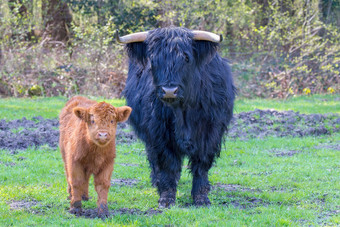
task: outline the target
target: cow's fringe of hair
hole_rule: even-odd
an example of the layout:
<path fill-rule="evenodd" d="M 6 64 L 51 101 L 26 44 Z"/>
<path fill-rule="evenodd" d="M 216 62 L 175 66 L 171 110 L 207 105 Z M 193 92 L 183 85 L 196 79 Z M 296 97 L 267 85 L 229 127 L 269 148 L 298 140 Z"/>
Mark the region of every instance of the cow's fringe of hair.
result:
<path fill-rule="evenodd" d="M 125 46 L 125 50 L 127 51 L 129 58 L 129 59 L 140 63 L 143 65 L 145 65 L 147 61 L 146 57 L 147 45 L 143 42 L 138 42 L 134 43 L 130 43 Z"/>

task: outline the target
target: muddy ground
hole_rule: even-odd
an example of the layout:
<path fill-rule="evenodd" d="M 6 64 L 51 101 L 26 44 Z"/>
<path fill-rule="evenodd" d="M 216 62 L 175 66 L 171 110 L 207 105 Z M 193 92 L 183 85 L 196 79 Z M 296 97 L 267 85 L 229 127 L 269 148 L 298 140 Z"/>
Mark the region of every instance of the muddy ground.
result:
<path fill-rule="evenodd" d="M 255 110 L 255 111 L 236 113 L 229 128 L 228 139 L 237 139 L 246 140 L 250 138 L 257 138 L 262 139 L 268 136 L 286 137 L 284 136 L 298 137 L 311 136 L 330 135 L 340 130 L 340 116 L 337 114 L 300 114 L 299 112 L 289 111 L 280 112 L 273 110 Z M 30 120 L 24 118 L 11 121 L 0 120 L 0 149 L 13 150 L 11 151 L 26 149 L 30 147 L 38 147 L 46 144 L 52 148 L 58 148 L 59 131 L 58 128 L 59 126 L 58 119 L 45 119 L 41 117 L 35 117 Z M 117 129 L 117 144 L 122 143 L 132 143 L 137 141 L 137 138 L 127 123 L 120 123 Z"/>
<path fill-rule="evenodd" d="M 312 114 L 308 115 L 290 111 L 281 112 L 273 110 L 254 110 L 256 111 L 244 112 L 235 114 L 230 126 L 227 138 L 229 140 L 237 139 L 246 140 L 252 138 L 263 139 L 268 136 L 287 137 L 285 136 L 296 137 L 330 135 L 340 131 L 340 116 L 337 114 Z M 58 148 L 59 130 L 59 126 L 58 119 L 45 119 L 41 117 L 36 117 L 30 120 L 24 118 L 17 120 L 10 121 L 0 120 L 0 149 L 8 149 L 13 155 L 18 150 L 26 149 L 30 147 L 38 147 L 42 145 L 47 145 L 52 148 Z M 269 206 L 270 202 L 254 197 L 245 197 L 232 195 L 219 200 L 218 204 L 226 206 L 233 206 L 240 209 L 244 209 L 261 206 Z M 25 210 L 31 213 L 44 214 L 45 210 L 50 208 L 43 206 L 33 199 L 32 200 L 10 201 L 9 204 L 12 210 Z M 129 144 L 137 141 L 137 138 L 127 123 L 120 123 L 117 129 L 117 144 Z M 159 209 L 151 209 L 144 211 L 137 209 L 122 208 L 109 211 L 109 217 L 125 214 L 149 216 L 156 215 L 164 212 Z M 247 188 L 239 185 L 216 183 L 213 187 L 212 193 L 218 194 L 222 191 L 259 191 L 259 189 Z M 111 185 L 117 187 L 136 187 L 139 181 L 136 179 L 112 179 Z M 302 151 L 296 150 L 286 150 L 274 149 L 269 152 L 276 156 L 292 156 Z M 96 209 L 84 209 L 81 216 L 87 218 L 98 218 Z M 322 148 L 328 148 L 340 150 L 340 144 L 325 144 Z M 328 215 L 332 216 L 336 210 L 331 213 L 320 214 L 320 224 Z M 272 188 L 273 191 L 284 191 L 289 190 L 282 188 Z M 121 165 L 134 166 L 133 164 L 121 163 Z M 193 204 L 184 204 L 183 207 L 188 207 Z M 305 221 L 301 219 L 301 224 Z"/>

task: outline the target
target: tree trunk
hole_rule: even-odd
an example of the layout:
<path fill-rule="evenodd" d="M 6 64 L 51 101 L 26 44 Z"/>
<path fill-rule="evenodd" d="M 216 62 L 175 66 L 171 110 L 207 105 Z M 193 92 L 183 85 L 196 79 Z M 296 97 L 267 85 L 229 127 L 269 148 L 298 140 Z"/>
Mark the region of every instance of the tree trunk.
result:
<path fill-rule="evenodd" d="M 72 20 L 72 16 L 68 7 L 67 3 L 62 0 L 43 0 L 42 6 L 44 26 L 43 40 L 47 39 L 49 41 L 57 41 L 61 42 L 66 43 L 70 40 L 70 34 L 69 30 Z"/>

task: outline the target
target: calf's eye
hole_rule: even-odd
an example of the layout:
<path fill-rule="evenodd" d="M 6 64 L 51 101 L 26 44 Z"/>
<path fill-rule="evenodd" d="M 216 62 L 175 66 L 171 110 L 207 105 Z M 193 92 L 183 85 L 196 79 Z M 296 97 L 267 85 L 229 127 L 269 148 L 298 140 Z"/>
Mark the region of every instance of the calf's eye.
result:
<path fill-rule="evenodd" d="M 111 121 L 112 125 L 114 122 L 112 119 Z"/>
<path fill-rule="evenodd" d="M 91 120 L 91 124 L 94 124 L 96 122 L 93 120 Z"/>

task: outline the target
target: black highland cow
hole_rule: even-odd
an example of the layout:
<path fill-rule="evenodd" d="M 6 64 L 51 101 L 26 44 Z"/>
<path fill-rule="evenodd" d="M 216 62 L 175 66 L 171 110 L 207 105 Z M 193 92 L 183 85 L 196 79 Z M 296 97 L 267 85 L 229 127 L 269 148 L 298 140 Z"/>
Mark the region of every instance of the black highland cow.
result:
<path fill-rule="evenodd" d="M 128 104 L 133 110 L 129 120 L 139 138 L 145 142 L 148 158 L 151 168 L 151 176 L 153 185 L 157 187 L 160 196 L 159 207 L 169 207 L 175 204 L 177 185 L 181 172 L 182 163 L 184 156 L 188 157 L 193 180 L 191 193 L 195 206 L 210 205 L 208 194 L 210 187 L 208 176 L 208 172 L 217 156 L 219 156 L 223 136 L 232 117 L 235 95 L 235 91 L 230 68 L 226 59 L 220 57 L 217 52 L 218 43 L 223 38 L 213 33 L 198 31 L 192 31 L 184 28 L 170 27 L 157 29 L 147 32 L 136 33 L 122 37 L 117 36 L 118 42 L 125 43 L 129 58 L 129 70 L 124 93 Z"/>

